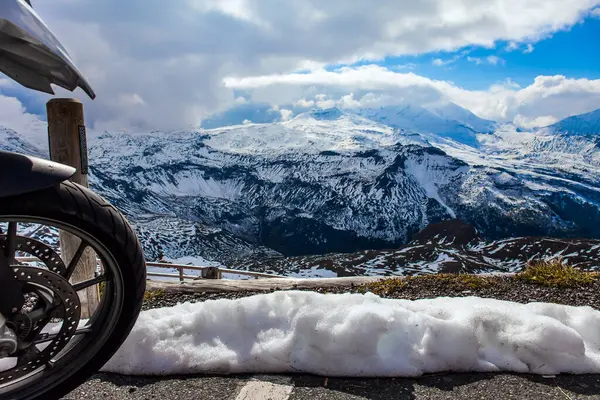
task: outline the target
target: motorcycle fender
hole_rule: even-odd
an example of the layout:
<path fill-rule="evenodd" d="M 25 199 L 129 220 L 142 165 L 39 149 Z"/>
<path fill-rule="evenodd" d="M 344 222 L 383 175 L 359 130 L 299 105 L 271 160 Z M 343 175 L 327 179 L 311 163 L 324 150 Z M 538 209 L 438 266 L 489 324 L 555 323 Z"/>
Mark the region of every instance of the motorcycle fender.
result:
<path fill-rule="evenodd" d="M 66 165 L 39 158 L 11 152 L 0 151 L 0 198 L 18 195 L 44 189 L 69 179 L 75 174 L 76 169 Z"/>

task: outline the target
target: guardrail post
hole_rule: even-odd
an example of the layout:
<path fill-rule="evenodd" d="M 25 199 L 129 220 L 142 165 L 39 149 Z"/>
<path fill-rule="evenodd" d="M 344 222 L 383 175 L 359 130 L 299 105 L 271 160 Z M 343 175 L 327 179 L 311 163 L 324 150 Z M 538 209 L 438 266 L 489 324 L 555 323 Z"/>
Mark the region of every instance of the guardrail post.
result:
<path fill-rule="evenodd" d="M 57 98 L 49 100 L 46 105 L 47 113 L 50 159 L 57 162 L 72 166 L 78 170 L 70 180 L 86 187 L 88 186 L 88 161 L 86 131 L 84 119 L 83 105 L 79 100 L 71 98 Z M 75 283 L 94 278 L 97 265 L 95 252 L 89 246 L 82 256 L 70 281 Z M 95 285 L 78 292 L 81 303 L 81 318 L 88 318 L 98 305 L 100 297 L 99 286 Z M 80 243 L 79 239 L 73 235 L 61 230 L 60 237 L 61 256 L 65 263 L 69 263 Z"/>
<path fill-rule="evenodd" d="M 207 267 L 201 271 L 202 278 L 207 279 L 222 279 L 222 274 L 220 270 L 216 267 Z"/>
<path fill-rule="evenodd" d="M 179 274 L 179 278 L 181 283 L 185 282 L 184 281 L 184 275 L 183 268 L 181 267 L 178 268 Z"/>

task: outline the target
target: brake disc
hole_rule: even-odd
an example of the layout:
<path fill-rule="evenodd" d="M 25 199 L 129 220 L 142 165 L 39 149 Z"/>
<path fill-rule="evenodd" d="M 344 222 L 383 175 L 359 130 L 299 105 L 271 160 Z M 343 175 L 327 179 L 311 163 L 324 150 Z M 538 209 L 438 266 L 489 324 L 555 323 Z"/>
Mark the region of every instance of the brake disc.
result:
<path fill-rule="evenodd" d="M 0 372 L 0 386 L 14 380 L 19 379 L 42 367 L 53 367 L 51 359 L 63 350 L 77 330 L 81 312 L 79 297 L 68 281 L 58 274 L 39 268 L 21 266 L 13 268 L 17 280 L 24 282 L 28 292 L 38 292 L 43 301 L 47 301 L 50 293 L 54 312 L 60 311 L 62 322 L 58 328 L 58 323 L 48 335 L 54 335 L 52 339 L 47 341 L 48 345 L 41 350 L 37 349 L 36 345 L 32 343 L 12 356 L 18 358 L 17 365 L 8 370 Z M 49 318 L 42 319 L 45 326 Z M 42 330 L 43 326 L 36 328 Z"/>
<path fill-rule="evenodd" d="M 37 258 L 51 271 L 64 276 L 66 272 L 67 268 L 63 260 L 53 248 L 38 240 L 23 236 L 15 236 L 15 250 L 30 255 Z M 5 234 L 0 234 L 0 248 L 5 248 L 7 237 Z"/>

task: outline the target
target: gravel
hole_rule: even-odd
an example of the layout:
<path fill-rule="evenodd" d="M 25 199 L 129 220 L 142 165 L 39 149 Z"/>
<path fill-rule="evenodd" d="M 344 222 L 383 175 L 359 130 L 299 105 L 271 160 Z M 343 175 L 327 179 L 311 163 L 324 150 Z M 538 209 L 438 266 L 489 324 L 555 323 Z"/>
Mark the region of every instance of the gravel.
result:
<path fill-rule="evenodd" d="M 512 277 L 500 277 L 493 277 L 493 284 L 487 287 L 469 288 L 451 286 L 440 280 L 432 279 L 414 279 L 408 284 L 390 291 L 378 294 L 382 297 L 408 299 L 412 300 L 445 296 L 455 297 L 474 296 L 525 303 L 537 301 L 577 306 L 591 306 L 600 310 L 600 279 L 589 284 L 571 288 L 547 287 L 518 280 Z M 204 301 L 214 299 L 236 299 L 262 293 L 269 293 L 273 291 L 248 291 L 246 292 L 233 292 L 181 294 L 157 295 L 145 302 L 143 306 L 144 309 L 173 306 L 179 303 Z M 321 288 L 312 291 L 323 293 L 360 293 L 365 291 L 361 286 L 341 288 Z"/>

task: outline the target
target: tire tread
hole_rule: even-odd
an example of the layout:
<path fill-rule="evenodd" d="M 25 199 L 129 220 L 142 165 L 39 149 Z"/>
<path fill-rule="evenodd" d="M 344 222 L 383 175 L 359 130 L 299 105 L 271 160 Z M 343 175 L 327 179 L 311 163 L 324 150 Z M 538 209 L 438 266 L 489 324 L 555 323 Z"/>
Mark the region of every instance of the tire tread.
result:
<path fill-rule="evenodd" d="M 104 244 L 115 258 L 123 276 L 125 291 L 122 312 L 113 332 L 104 346 L 90 361 L 60 384 L 42 395 L 40 399 L 58 399 L 73 390 L 101 368 L 118 349 L 132 328 L 141 310 L 145 290 L 146 268 L 142 247 L 131 226 L 118 210 L 101 197 L 87 188 L 69 181 L 65 181 L 53 187 L 37 192 L 0 199 L 0 215 L 16 215 L 49 218 L 75 226 L 91 234 Z"/>

